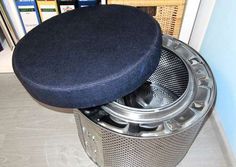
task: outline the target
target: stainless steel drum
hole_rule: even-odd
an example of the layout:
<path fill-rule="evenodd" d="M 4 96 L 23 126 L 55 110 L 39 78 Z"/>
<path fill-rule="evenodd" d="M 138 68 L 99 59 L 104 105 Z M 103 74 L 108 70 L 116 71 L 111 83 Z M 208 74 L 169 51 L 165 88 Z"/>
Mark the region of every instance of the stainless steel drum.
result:
<path fill-rule="evenodd" d="M 80 140 L 87 154 L 98 166 L 105 167 L 174 167 L 181 161 L 189 149 L 206 119 L 214 104 L 216 97 L 216 86 L 211 71 L 206 63 L 198 53 L 185 44 L 180 41 L 168 36 L 163 36 L 163 44 L 161 60 L 156 70 L 152 75 L 142 86 L 132 93 L 113 102 L 99 107 L 82 110 L 74 110 Z"/>

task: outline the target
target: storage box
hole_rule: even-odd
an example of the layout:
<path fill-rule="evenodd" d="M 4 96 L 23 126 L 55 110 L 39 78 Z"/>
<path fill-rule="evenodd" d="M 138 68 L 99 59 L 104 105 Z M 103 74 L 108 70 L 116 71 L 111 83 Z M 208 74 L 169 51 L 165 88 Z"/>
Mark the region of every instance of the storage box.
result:
<path fill-rule="evenodd" d="M 54 16 L 58 15 L 58 11 L 57 2 L 56 0 L 37 0 L 37 3 L 41 19 L 42 22 Z"/>
<path fill-rule="evenodd" d="M 184 9 L 185 9 L 186 0 L 107 0 L 108 5 L 109 4 L 117 4 L 133 6 L 137 7 L 153 16 L 160 24 L 163 32 L 165 34 L 167 34 L 175 37 L 178 38 L 183 18 Z"/>
<path fill-rule="evenodd" d="M 95 6 L 97 4 L 97 0 L 78 0 L 78 3 L 80 7 L 82 7 Z"/>
<path fill-rule="evenodd" d="M 16 5 L 18 9 L 19 13 L 24 29 L 26 33 L 28 32 L 35 27 L 40 23 L 40 19 L 37 6 L 35 0 L 16 0 Z"/>

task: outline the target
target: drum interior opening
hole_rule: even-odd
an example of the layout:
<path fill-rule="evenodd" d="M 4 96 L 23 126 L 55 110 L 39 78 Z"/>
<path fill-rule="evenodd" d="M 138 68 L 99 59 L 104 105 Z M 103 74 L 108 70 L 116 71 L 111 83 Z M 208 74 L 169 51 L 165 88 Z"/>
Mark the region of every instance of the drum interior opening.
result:
<path fill-rule="evenodd" d="M 131 107 L 136 108 L 143 108 L 147 109 L 158 108 L 163 107 L 177 100 L 185 91 L 188 85 L 189 77 L 188 71 L 185 65 L 181 59 L 177 55 L 170 51 L 164 48 L 162 48 L 161 56 L 159 64 L 157 68 L 151 76 L 143 85 L 133 92 L 124 97 L 117 100 L 118 103 Z"/>

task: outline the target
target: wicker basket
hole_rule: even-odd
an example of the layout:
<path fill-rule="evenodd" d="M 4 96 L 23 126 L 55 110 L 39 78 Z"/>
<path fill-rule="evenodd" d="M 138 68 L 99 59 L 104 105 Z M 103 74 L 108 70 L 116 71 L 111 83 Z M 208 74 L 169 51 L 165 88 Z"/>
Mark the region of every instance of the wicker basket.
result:
<path fill-rule="evenodd" d="M 108 5 L 109 4 L 117 4 L 133 6 L 137 7 L 153 16 L 160 24 L 162 29 L 163 34 L 167 34 L 175 37 L 178 38 L 180 31 L 183 16 L 186 0 L 107 0 Z"/>

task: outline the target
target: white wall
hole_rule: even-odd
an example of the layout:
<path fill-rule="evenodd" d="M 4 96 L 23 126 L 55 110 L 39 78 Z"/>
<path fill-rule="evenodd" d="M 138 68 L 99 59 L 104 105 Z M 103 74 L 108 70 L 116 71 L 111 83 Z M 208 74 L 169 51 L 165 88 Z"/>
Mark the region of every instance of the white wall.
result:
<path fill-rule="evenodd" d="M 236 155 L 236 98 L 236 44 L 234 40 L 236 37 L 236 0 L 217 0 L 204 38 L 200 51 L 202 55 L 207 61 L 211 67 L 213 71 L 216 80 L 218 93 L 216 106 L 216 110 L 218 113 L 227 137 L 230 143 L 231 147 Z"/>

